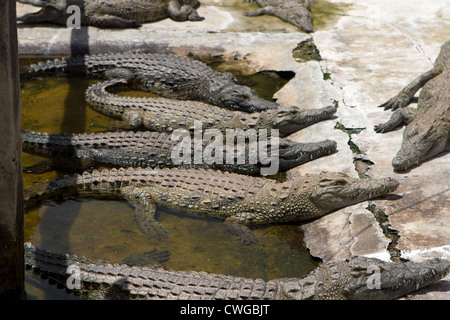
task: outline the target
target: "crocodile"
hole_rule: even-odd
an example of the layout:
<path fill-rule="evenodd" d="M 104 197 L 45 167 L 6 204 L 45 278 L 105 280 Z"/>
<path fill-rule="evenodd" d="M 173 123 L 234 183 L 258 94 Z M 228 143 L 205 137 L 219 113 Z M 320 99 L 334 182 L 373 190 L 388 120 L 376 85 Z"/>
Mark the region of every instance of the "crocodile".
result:
<path fill-rule="evenodd" d="M 184 129 L 193 130 L 195 121 L 199 121 L 204 129 L 217 129 L 223 131 L 227 129 L 278 129 L 279 136 L 284 137 L 310 125 L 329 118 L 335 114 L 338 109 L 334 106 L 328 106 L 323 108 L 309 109 L 300 109 L 294 106 L 281 106 L 276 109 L 271 109 L 255 113 L 250 113 L 219 108 L 202 102 L 159 98 L 138 98 L 126 97 L 110 93 L 106 88 L 125 84 L 126 80 L 115 79 L 98 83 L 91 86 L 86 90 L 86 101 L 89 106 L 102 114 L 123 120 L 129 129 L 136 129 L 143 128 L 151 130 L 171 132 L 177 129 Z"/>
<path fill-rule="evenodd" d="M 134 219 L 141 231 L 149 237 L 160 239 L 167 237 L 168 231 L 154 217 L 156 205 L 175 211 L 180 211 L 184 214 L 202 216 L 223 220 L 229 232 L 237 236 L 242 243 L 249 244 L 258 242 L 249 227 L 271 224 L 303 221 L 313 219 L 347 206 L 391 193 L 398 187 L 399 183 L 393 178 L 367 179 L 359 179 L 350 177 L 342 173 L 324 172 L 302 176 L 294 173 L 282 182 L 270 179 L 208 169 L 161 168 L 163 169 L 133 168 L 95 170 L 42 183 L 38 183 L 25 189 L 24 198 L 29 207 L 40 201 L 57 197 L 72 196 L 88 198 L 125 199 L 135 207 Z"/>
<path fill-rule="evenodd" d="M 168 133 L 144 131 L 132 132 L 110 132 L 83 134 L 49 134 L 22 130 L 22 151 L 48 158 L 48 160 L 24 169 L 25 172 L 41 173 L 51 169 L 56 169 L 73 172 L 78 172 L 92 168 L 105 167 L 134 167 L 169 168 L 179 166 L 173 162 L 172 154 L 180 142 L 172 138 Z M 336 150 L 336 141 L 326 140 L 315 143 L 298 143 L 282 138 L 279 143 L 278 156 L 279 170 L 283 172 L 314 159 L 330 154 Z M 235 160 L 232 164 L 214 162 L 210 164 L 203 162 L 197 165 L 193 160 L 183 166 L 185 167 L 209 168 L 251 175 L 259 175 L 264 164 L 260 162 L 252 164 L 248 161 L 250 147 L 245 147 L 245 161 L 239 162 Z M 191 151 L 191 159 L 195 156 L 194 145 L 192 142 Z M 204 150 L 206 144 L 205 140 L 202 150 Z"/>
<path fill-rule="evenodd" d="M 64 286 L 68 281 L 76 267 L 78 288 L 71 288 L 82 293 L 88 290 L 97 292 L 95 298 L 100 299 L 171 300 L 384 300 L 400 298 L 443 278 L 450 272 L 450 261 L 440 258 L 429 259 L 421 262 L 388 262 L 375 258 L 359 256 L 323 263 L 302 278 L 282 278 L 266 281 L 257 279 L 195 271 L 177 271 L 167 270 L 161 267 L 131 267 L 125 264 L 112 264 L 99 260 L 92 260 L 74 255 L 56 253 L 36 247 L 29 243 L 25 243 L 25 264 L 28 270 L 38 273 L 50 275 Z"/>
<path fill-rule="evenodd" d="M 403 124 L 406 124 L 401 147 L 392 161 L 393 169 L 400 171 L 404 171 L 442 153 L 450 150 L 450 41 L 446 41 L 442 46 L 432 69 L 424 73 L 410 83 L 395 96 L 380 106 L 386 109 L 391 109 L 395 111 L 386 123 L 375 126 L 375 131 L 381 133 L 388 132 Z M 422 88 L 418 100 L 417 108 L 406 107 L 420 87 Z"/>
<path fill-rule="evenodd" d="M 310 0 L 243 0 L 246 2 L 256 2 L 261 8 L 253 12 L 247 12 L 245 15 L 250 17 L 262 15 L 269 15 L 276 16 L 282 20 L 295 26 L 306 32 L 310 33 L 314 31 L 313 26 L 313 19 L 310 10 Z"/>
<path fill-rule="evenodd" d="M 99 0 L 17 0 L 18 2 L 43 8 L 38 12 L 32 13 L 27 13 L 18 17 L 17 20 L 26 23 L 34 24 L 39 23 L 50 23 L 66 26 L 73 13 L 70 6 L 77 6 L 80 11 L 80 25 L 87 26 L 94 26 L 100 28 L 135 28 L 139 27 L 144 23 L 159 21 L 168 18 L 178 21 L 202 21 L 205 17 L 200 17 L 197 10 L 200 5 L 199 0 L 109 0 L 107 1 Z"/>
<path fill-rule="evenodd" d="M 119 79 L 128 80 L 130 85 L 138 90 L 149 91 L 160 95 L 178 99 L 199 100 L 221 107 L 248 112 L 254 112 L 269 109 L 275 109 L 280 106 L 276 103 L 262 99 L 254 90 L 244 85 L 240 85 L 235 77 L 230 73 L 226 72 L 222 73 L 211 69 L 206 64 L 189 57 L 170 54 L 155 54 L 140 52 L 126 52 L 124 53 L 111 53 L 80 56 L 51 60 L 27 66 L 21 72 L 21 79 L 49 73 L 65 74 L 70 73 L 77 73 L 103 79 Z"/>

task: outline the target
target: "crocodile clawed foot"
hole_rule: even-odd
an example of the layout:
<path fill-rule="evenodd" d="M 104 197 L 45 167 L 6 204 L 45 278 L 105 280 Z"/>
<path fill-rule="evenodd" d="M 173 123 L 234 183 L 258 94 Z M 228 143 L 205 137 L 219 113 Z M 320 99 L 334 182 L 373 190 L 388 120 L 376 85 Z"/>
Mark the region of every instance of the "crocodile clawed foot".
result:
<path fill-rule="evenodd" d="M 394 97 L 390 99 L 386 102 L 378 106 L 380 108 L 384 108 L 384 110 L 390 110 L 394 111 L 398 109 L 403 108 L 407 106 L 411 99 L 412 98 L 405 94 L 399 94 Z"/>
<path fill-rule="evenodd" d="M 158 251 L 156 248 L 150 251 L 135 253 L 122 260 L 122 262 L 130 266 L 154 266 L 166 262 L 170 259 L 170 251 L 166 250 Z"/>
<path fill-rule="evenodd" d="M 378 124 L 380 125 L 375 125 L 374 127 L 374 131 L 377 133 L 384 133 L 385 129 L 384 125 L 382 124 Z"/>
<path fill-rule="evenodd" d="M 230 233 L 236 236 L 237 236 L 237 240 L 243 245 L 249 245 L 254 244 L 258 242 L 258 240 L 251 230 L 247 227 L 243 225 L 234 223 L 225 222 L 226 230 Z"/>

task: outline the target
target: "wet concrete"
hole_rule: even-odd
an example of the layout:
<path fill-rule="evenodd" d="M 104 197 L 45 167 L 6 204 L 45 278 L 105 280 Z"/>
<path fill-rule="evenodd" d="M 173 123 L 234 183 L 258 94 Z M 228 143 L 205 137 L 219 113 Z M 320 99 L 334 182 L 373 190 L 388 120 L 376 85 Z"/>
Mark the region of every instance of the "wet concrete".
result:
<path fill-rule="evenodd" d="M 446 0 L 436 0 L 431 3 L 416 0 L 406 1 L 369 0 L 317 1 L 316 14 L 315 33 L 306 34 L 274 17 L 243 17 L 242 13 L 258 6 L 238 1 L 212 1 L 203 1 L 199 13 L 206 18 L 203 22 L 176 22 L 168 20 L 146 25 L 137 30 L 101 30 L 89 27 L 87 39 L 77 39 L 88 44 L 90 53 L 144 49 L 154 52 L 167 52 L 185 55 L 192 53 L 201 57 L 220 55 L 233 63 L 225 64 L 224 68 L 238 69 L 245 74 L 266 70 L 292 71 L 296 76 L 273 96 L 280 104 L 295 105 L 304 108 L 320 107 L 335 103 L 339 106 L 336 118 L 319 123 L 294 134 L 290 138 L 303 142 L 329 138 L 338 141 L 338 152 L 293 169 L 304 173 L 324 170 L 344 172 L 352 176 L 395 177 L 401 184 L 395 195 L 352 206 L 301 226 L 305 234 L 305 243 L 311 254 L 326 261 L 358 254 L 374 256 L 387 260 L 409 259 L 419 261 L 434 255 L 450 259 L 450 209 L 449 199 L 450 187 L 450 159 L 447 153 L 417 167 L 404 174 L 392 171 L 391 160 L 401 145 L 403 129 L 381 135 L 373 132 L 373 126 L 386 121 L 391 113 L 375 107 L 394 95 L 417 76 L 430 68 L 443 42 L 447 40 L 450 33 L 449 8 Z M 67 28 L 48 26 L 38 27 L 19 26 L 19 49 L 22 54 L 71 54 L 71 32 Z M 302 41 L 313 39 L 323 60 L 302 62 L 297 62 L 292 52 Z M 409 297 L 424 299 L 449 298 L 448 277 L 426 292 Z M 382 219 L 373 215 L 374 209 L 384 214 Z M 18 5 L 18 11 L 25 10 L 25 6 Z"/>

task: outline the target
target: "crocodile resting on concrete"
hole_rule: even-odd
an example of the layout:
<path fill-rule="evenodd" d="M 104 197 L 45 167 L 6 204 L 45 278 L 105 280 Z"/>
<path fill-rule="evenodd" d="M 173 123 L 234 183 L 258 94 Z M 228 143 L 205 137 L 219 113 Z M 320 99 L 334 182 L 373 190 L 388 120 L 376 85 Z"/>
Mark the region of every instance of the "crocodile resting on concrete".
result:
<path fill-rule="evenodd" d="M 205 169 L 160 169 L 122 168 L 100 171 L 86 172 L 48 182 L 40 183 L 26 189 L 23 197 L 29 206 L 36 200 L 65 196 L 90 197 L 112 199 L 125 199 L 135 206 L 134 218 L 141 231 L 149 237 L 162 238 L 167 236 L 168 232 L 162 225 L 155 220 L 155 206 L 161 206 L 187 214 L 203 216 L 224 220 L 229 231 L 239 237 L 244 244 L 258 241 L 247 226 L 258 226 L 276 223 L 286 223 L 314 219 L 341 208 L 392 192 L 399 186 L 398 182 L 391 178 L 369 179 L 358 179 L 349 177 L 343 174 L 323 172 L 319 174 L 299 175 L 290 177 L 284 182 L 263 178 Z"/>
<path fill-rule="evenodd" d="M 442 45 L 440 53 L 436 60 L 432 69 L 421 75 L 409 84 L 395 96 L 379 107 L 395 110 L 401 108 L 393 113 L 391 119 L 385 123 L 374 127 L 376 132 L 388 132 L 402 124 L 406 124 L 403 136 L 402 146 L 392 161 L 392 164 L 395 170 L 403 171 L 428 159 L 450 150 L 450 41 Z M 420 88 L 422 88 L 416 109 L 405 107 Z"/>
<path fill-rule="evenodd" d="M 66 26 L 70 18 L 74 13 L 69 7 L 73 5 L 77 6 L 80 10 L 80 24 L 84 26 L 93 26 L 101 28 L 134 28 L 139 27 L 144 23 L 157 21 L 165 19 L 169 17 L 176 21 L 200 21 L 205 19 L 199 16 L 196 10 L 200 5 L 199 0 L 110 0 L 106 1 L 96 0 L 17 0 L 18 2 L 43 8 L 39 12 L 24 14 L 16 19 L 26 23 L 51 23 Z"/>
<path fill-rule="evenodd" d="M 98 167 L 139 167 L 164 168 L 179 167 L 180 165 L 174 163 L 172 155 L 181 142 L 172 139 L 171 135 L 163 132 L 113 132 L 82 134 L 51 134 L 26 131 L 22 131 L 22 151 L 50 159 L 24 170 L 36 173 L 43 172 L 53 168 L 73 172 L 77 172 Z M 283 138 L 279 143 L 278 154 L 279 171 L 284 171 L 333 152 L 336 150 L 336 143 L 330 139 L 315 143 L 296 143 Z M 199 164 L 194 164 L 194 139 L 192 139 L 191 153 L 191 162 L 183 167 L 217 169 L 251 175 L 259 175 L 264 164 L 260 162 L 253 164 L 248 161 L 250 148 L 245 147 L 245 161 L 236 161 L 232 164 L 214 162 L 210 164 L 203 162 Z M 203 151 L 207 143 L 204 141 Z"/>
<path fill-rule="evenodd" d="M 278 108 L 279 104 L 262 99 L 255 91 L 248 87 L 237 83 L 237 79 L 231 74 L 227 72 L 221 73 L 213 70 L 203 63 L 192 58 L 168 54 L 155 54 L 139 52 L 127 52 L 125 53 L 112 53 L 80 56 L 76 57 L 51 60 L 26 67 L 21 77 L 39 75 L 49 73 L 79 73 L 102 79 L 122 79 L 128 81 L 134 88 L 180 99 L 199 100 L 221 107 L 248 112 L 253 112 Z"/>
<path fill-rule="evenodd" d="M 281 106 L 276 109 L 271 109 L 256 113 L 228 110 L 197 101 L 187 101 L 159 98 L 134 98 L 115 95 L 107 91 L 108 87 L 127 82 L 123 80 L 110 80 L 90 86 L 86 91 L 86 102 L 94 109 L 103 114 L 124 120 L 128 129 L 138 129 L 143 127 L 150 130 L 171 132 L 176 129 L 183 129 L 194 130 L 194 121 L 199 121 L 202 125 L 202 129 L 217 129 L 223 131 L 236 128 L 247 129 L 279 129 L 279 136 L 283 137 L 322 120 L 330 118 L 337 110 L 335 106 L 313 109 L 300 109 L 296 107 Z"/>
<path fill-rule="evenodd" d="M 282 20 L 295 26 L 307 32 L 313 32 L 313 19 L 310 10 L 310 0 L 243 0 L 246 2 L 256 2 L 261 8 L 254 12 L 250 12 L 246 13 L 246 16 L 250 16 L 269 15 L 276 16 Z"/>
<path fill-rule="evenodd" d="M 256 279 L 191 271 L 172 271 L 154 267 L 131 267 L 127 265 L 111 264 L 99 260 L 95 261 L 73 255 L 55 253 L 37 248 L 28 243 L 25 246 L 25 263 L 27 268 L 56 277 L 61 283 L 65 283 L 76 267 L 79 273 L 80 290 L 92 289 L 99 292 L 96 296 L 100 299 L 177 300 L 279 300 L 372 300 L 383 300 L 399 298 L 426 286 L 443 278 L 450 272 L 450 262 L 444 259 L 435 258 L 420 262 L 410 262 L 392 263 L 373 258 L 357 257 L 325 263 L 302 278 L 287 278 L 268 280 Z"/>

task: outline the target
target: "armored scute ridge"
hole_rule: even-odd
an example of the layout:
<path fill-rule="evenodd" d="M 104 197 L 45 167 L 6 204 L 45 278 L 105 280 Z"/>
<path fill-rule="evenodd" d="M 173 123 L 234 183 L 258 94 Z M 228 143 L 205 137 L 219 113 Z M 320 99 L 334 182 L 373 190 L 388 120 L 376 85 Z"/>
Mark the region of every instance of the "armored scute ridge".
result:
<path fill-rule="evenodd" d="M 316 109 L 303 109 L 281 106 L 277 109 L 273 109 L 251 114 L 244 112 L 228 110 L 197 101 L 184 101 L 160 98 L 137 98 L 125 97 L 109 93 L 106 88 L 124 82 L 123 80 L 112 80 L 93 85 L 86 90 L 86 102 L 94 109 L 106 115 L 124 120 L 127 126 L 133 129 L 144 127 L 151 130 L 171 132 L 176 129 L 184 129 L 193 130 L 195 122 L 201 123 L 202 129 L 216 129 L 224 131 L 228 129 L 278 129 L 281 137 L 286 136 L 310 125 L 331 117 L 338 109 L 334 106 Z"/>
<path fill-rule="evenodd" d="M 394 129 L 399 125 L 406 124 L 403 136 L 402 146 L 392 161 L 393 168 L 400 171 L 406 170 L 424 161 L 442 153 L 450 150 L 450 41 L 447 41 L 442 47 L 439 55 L 435 62 L 434 67 L 429 71 L 421 75 L 402 90 L 399 94 L 380 106 L 389 109 L 395 110 L 401 108 L 393 113 L 391 118 L 388 122 L 379 125 L 375 127 L 375 131 L 381 133 L 390 131 Z M 415 94 L 422 87 L 417 108 L 412 108 L 406 107 Z"/>
<path fill-rule="evenodd" d="M 248 16 L 271 15 L 276 16 L 282 20 L 295 26 L 307 32 L 313 32 L 313 19 L 309 8 L 311 0 L 243 0 L 246 2 L 255 2 L 262 8 L 254 12 L 249 12 L 245 14 Z"/>
<path fill-rule="evenodd" d="M 142 23 L 152 22 L 170 18 L 176 21 L 200 21 L 205 19 L 199 16 L 196 10 L 200 5 L 199 0 L 178 1 L 180 0 L 108 0 L 107 2 L 99 0 L 88 1 L 86 0 L 18 0 L 18 2 L 43 8 L 38 12 L 25 14 L 17 18 L 18 21 L 35 24 L 38 23 L 51 23 L 66 26 L 68 20 L 74 12 L 66 9 L 73 5 L 77 6 L 80 10 L 80 24 L 84 26 L 93 26 L 101 28 L 133 28 L 140 27 Z"/>
<path fill-rule="evenodd" d="M 25 246 L 25 265 L 33 270 L 59 277 L 63 283 L 69 277 L 68 266 L 79 271 L 81 289 L 95 288 L 103 299 L 111 299 L 174 300 L 178 299 L 189 300 L 225 300 L 279 300 L 294 299 L 299 300 L 346 299 L 350 300 L 363 299 L 394 299 L 403 296 L 439 280 L 446 276 L 450 269 L 450 261 L 437 258 L 419 262 L 392 263 L 373 258 L 358 257 L 327 263 L 315 269 L 303 278 L 286 278 L 267 281 L 262 280 L 201 272 L 170 271 L 162 268 L 133 267 L 92 260 L 67 254 L 63 255 L 37 248 L 28 243 Z"/>
<path fill-rule="evenodd" d="M 62 179 L 37 184 L 25 190 L 25 199 L 30 206 L 34 200 L 40 200 L 57 196 L 75 196 L 89 198 L 126 199 L 134 205 L 135 209 L 134 219 L 141 231 L 149 237 L 164 238 L 169 233 L 154 217 L 156 205 L 190 214 L 204 216 L 224 220 L 229 231 L 239 237 L 243 243 L 253 243 L 258 241 L 248 227 L 276 223 L 285 223 L 313 219 L 324 215 L 337 209 L 392 192 L 398 187 L 398 182 L 391 178 L 371 179 L 354 179 L 343 174 L 325 173 L 313 175 L 295 176 L 283 182 L 262 178 L 204 169 L 154 169 L 128 168 L 86 172 Z"/>
<path fill-rule="evenodd" d="M 226 163 L 226 150 L 224 150 L 223 162 L 208 163 L 204 161 L 200 163 L 195 163 L 194 139 L 191 140 L 190 152 L 190 163 L 176 164 L 173 157 L 181 142 L 174 139 L 167 133 L 151 132 L 116 132 L 81 134 L 50 134 L 26 131 L 22 131 L 22 150 L 26 152 L 50 159 L 24 169 L 28 172 L 37 173 L 53 169 L 59 169 L 71 172 L 77 172 L 98 167 L 134 167 L 167 168 L 183 166 L 182 167 L 219 169 L 225 171 L 251 175 L 260 175 L 262 167 L 268 166 L 259 161 L 253 165 L 249 160 L 250 145 L 241 146 L 244 151 L 244 163 L 238 162 L 238 152 L 241 148 L 236 145 L 234 153 L 236 158 L 233 163 Z M 284 171 L 312 160 L 329 154 L 335 151 L 336 143 L 330 140 L 314 143 L 297 143 L 283 139 L 280 143 L 277 155 L 273 155 L 275 160 L 279 162 L 279 170 Z M 203 142 L 203 151 L 208 143 Z"/>
<path fill-rule="evenodd" d="M 154 54 L 139 52 L 128 52 L 126 53 L 111 53 L 96 55 L 88 55 L 67 59 L 58 59 L 31 65 L 22 73 L 22 77 L 38 75 L 44 73 L 79 73 L 102 79 L 115 79 L 127 81 L 133 88 L 179 99 L 199 100 L 221 107 L 248 112 L 262 111 L 268 109 L 275 109 L 280 106 L 273 102 L 267 101 L 258 96 L 255 91 L 246 86 L 238 84 L 236 78 L 229 73 L 221 73 L 213 70 L 203 63 L 192 58 L 168 54 Z"/>

